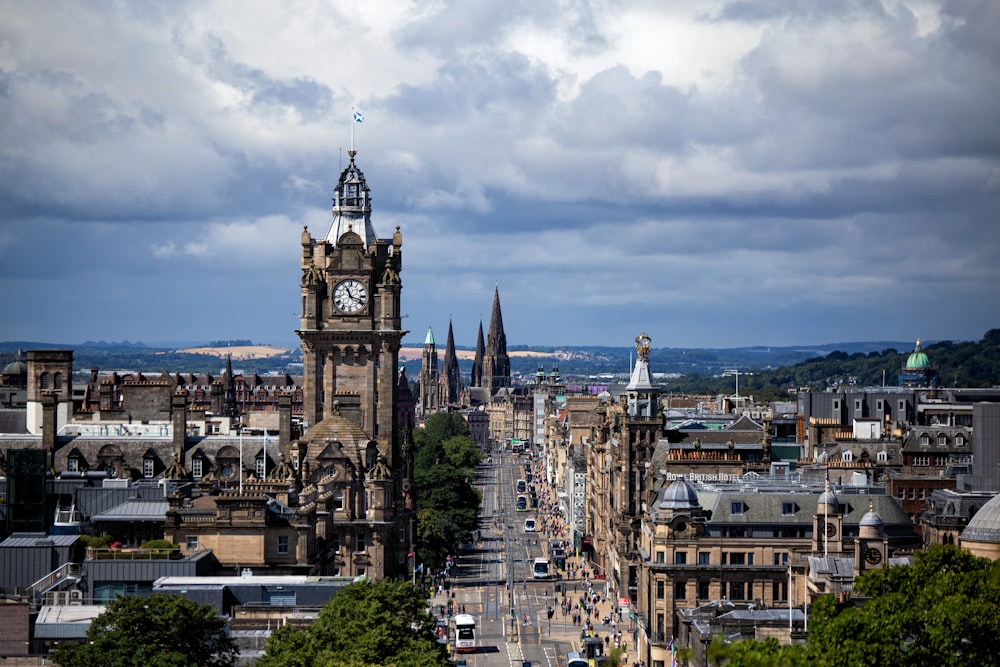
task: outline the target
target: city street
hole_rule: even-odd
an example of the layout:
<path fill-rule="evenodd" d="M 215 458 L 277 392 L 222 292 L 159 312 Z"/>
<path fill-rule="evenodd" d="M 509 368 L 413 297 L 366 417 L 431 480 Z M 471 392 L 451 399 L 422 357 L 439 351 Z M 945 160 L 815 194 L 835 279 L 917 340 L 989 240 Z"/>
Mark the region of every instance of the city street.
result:
<path fill-rule="evenodd" d="M 532 572 L 534 559 L 549 557 L 549 544 L 559 538 L 545 533 L 554 515 L 544 505 L 555 496 L 545 486 L 541 470 L 533 470 L 532 483 L 537 490 L 537 507 L 516 511 L 516 482 L 525 478 L 525 456 L 494 451 L 493 462 L 478 467 L 476 485 L 483 495 L 479 539 L 468 549 L 460 553 L 448 588 L 432 597 L 432 609 L 437 613 L 452 598 L 456 611 L 473 615 L 477 625 L 477 647 L 475 652 L 455 655 L 455 659 L 471 667 L 521 667 L 525 665 L 553 667 L 566 665 L 568 652 L 581 649 L 581 626 L 573 624 L 573 607 L 587 586 L 581 578 L 568 576 L 535 579 Z M 597 604 L 599 619 L 611 612 L 611 602 L 605 601 Z M 525 532 L 525 519 L 536 520 L 539 532 Z M 609 630 L 595 619 L 595 634 L 603 637 Z M 604 581 L 593 582 L 593 591 L 604 592 Z M 567 567 L 573 571 L 575 564 L 569 549 Z M 555 575 L 555 563 L 551 563 L 551 573 Z"/>

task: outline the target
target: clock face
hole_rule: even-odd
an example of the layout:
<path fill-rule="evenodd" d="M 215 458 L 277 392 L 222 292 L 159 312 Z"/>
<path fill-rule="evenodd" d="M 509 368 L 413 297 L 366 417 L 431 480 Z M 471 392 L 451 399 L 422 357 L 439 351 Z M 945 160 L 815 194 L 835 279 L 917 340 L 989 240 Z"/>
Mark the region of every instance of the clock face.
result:
<path fill-rule="evenodd" d="M 865 557 L 866 561 L 871 564 L 876 565 L 881 562 L 882 558 L 882 554 L 878 549 L 874 548 L 869 548 L 866 552 Z"/>
<path fill-rule="evenodd" d="M 348 313 L 356 313 L 364 307 L 367 301 L 367 293 L 366 289 L 362 283 L 353 279 L 349 279 L 341 282 L 334 288 L 333 295 L 333 302 L 336 307 L 343 312 Z"/>
<path fill-rule="evenodd" d="M 825 529 L 827 537 L 834 537 L 837 532 L 837 528 L 835 524 L 831 522 L 828 522 Z"/>

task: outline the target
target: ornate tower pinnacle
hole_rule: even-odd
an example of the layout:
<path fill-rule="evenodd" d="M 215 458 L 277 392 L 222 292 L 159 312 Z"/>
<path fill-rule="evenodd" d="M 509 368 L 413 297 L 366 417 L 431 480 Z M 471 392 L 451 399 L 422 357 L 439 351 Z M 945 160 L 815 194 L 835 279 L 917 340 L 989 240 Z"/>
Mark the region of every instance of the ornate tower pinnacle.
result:
<path fill-rule="evenodd" d="M 471 371 L 470 386 L 477 387 L 483 387 L 483 367 L 485 352 L 485 347 L 482 320 L 480 320 L 477 337 L 476 347 L 473 365 Z"/>
<path fill-rule="evenodd" d="M 461 390 L 461 377 L 454 340 L 452 323 L 450 320 L 443 366 L 442 381 L 442 398 L 444 405 L 454 405 L 458 403 Z"/>
<path fill-rule="evenodd" d="M 483 386 L 487 388 L 492 396 L 498 389 L 509 387 L 511 383 L 511 370 L 501 312 L 498 288 L 496 286 L 494 297 L 483 367 Z"/>

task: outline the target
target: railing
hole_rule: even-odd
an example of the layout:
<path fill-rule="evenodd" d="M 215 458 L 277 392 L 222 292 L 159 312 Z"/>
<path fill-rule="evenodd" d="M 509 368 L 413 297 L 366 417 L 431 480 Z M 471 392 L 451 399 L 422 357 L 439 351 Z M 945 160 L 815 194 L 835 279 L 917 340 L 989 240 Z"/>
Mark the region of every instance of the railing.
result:
<path fill-rule="evenodd" d="M 108 549 L 88 548 L 86 554 L 87 558 L 91 560 L 178 560 L 183 558 L 182 550 L 180 548 L 164 549 Z"/>
<path fill-rule="evenodd" d="M 214 522 L 216 518 L 216 513 L 212 511 L 193 512 L 186 510 L 176 514 L 175 517 L 179 518 L 182 525 L 187 524 L 206 524 Z"/>
<path fill-rule="evenodd" d="M 25 594 L 29 601 L 30 607 L 33 612 L 37 610 L 39 601 L 45 593 L 49 591 L 63 581 L 71 578 L 82 579 L 84 570 L 82 565 L 78 563 L 67 562 L 32 584 L 25 590 Z"/>
<path fill-rule="evenodd" d="M 82 572 L 82 566 L 71 562 L 68 562 L 43 577 L 26 588 L 25 593 L 28 597 L 32 598 L 43 593 L 60 581 L 74 575 Z"/>

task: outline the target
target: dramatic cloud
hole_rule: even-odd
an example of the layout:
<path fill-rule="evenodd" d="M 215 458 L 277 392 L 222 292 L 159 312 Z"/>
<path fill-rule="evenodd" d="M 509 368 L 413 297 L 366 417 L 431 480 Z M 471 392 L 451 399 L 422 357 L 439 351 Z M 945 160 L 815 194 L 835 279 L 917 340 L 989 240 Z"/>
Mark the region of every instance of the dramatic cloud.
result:
<path fill-rule="evenodd" d="M 976 339 L 999 324 L 1000 178 L 1000 4 L 970 0 L 860 0 L 837 3 L 706 0 L 682 3 L 563 0 L 559 2 L 314 2 L 28 3 L 0 0 L 0 300 L 5 313 L 0 339 L 71 343 L 93 339 L 157 342 L 235 338 L 293 344 L 299 306 L 299 235 L 304 225 L 319 237 L 328 232 L 331 192 L 352 141 L 373 193 L 375 229 L 382 237 L 403 230 L 405 323 L 419 344 L 429 325 L 443 334 L 451 318 L 459 345 L 471 345 L 498 285 L 510 344 L 628 344 L 646 330 L 657 347 L 811 344 L 852 340 Z M 364 111 L 365 123 L 351 127 L 351 108 Z"/>

